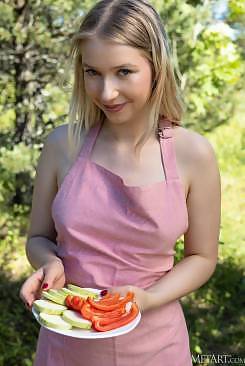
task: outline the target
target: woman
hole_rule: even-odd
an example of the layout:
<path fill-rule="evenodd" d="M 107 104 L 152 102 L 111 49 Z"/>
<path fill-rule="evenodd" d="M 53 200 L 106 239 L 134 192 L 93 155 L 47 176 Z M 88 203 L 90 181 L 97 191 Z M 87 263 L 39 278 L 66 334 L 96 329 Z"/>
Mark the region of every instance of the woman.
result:
<path fill-rule="evenodd" d="M 29 309 L 42 290 L 50 288 L 60 288 L 69 282 L 82 287 L 91 287 L 124 294 L 129 290 L 135 291 L 135 299 L 141 310 L 142 318 L 138 326 L 127 334 L 113 338 L 89 340 L 66 337 L 41 328 L 38 343 L 35 366 L 69 365 L 112 366 L 188 366 L 192 364 L 188 332 L 182 308 L 179 299 L 202 286 L 212 275 L 217 264 L 220 217 L 220 176 L 214 152 L 209 142 L 202 136 L 181 126 L 182 106 L 178 88 L 176 83 L 166 34 L 158 14 L 147 1 L 135 0 L 103 0 L 94 6 L 84 18 L 79 30 L 74 36 L 71 51 L 71 58 L 74 62 L 74 84 L 70 107 L 69 124 L 58 127 L 47 137 L 38 165 L 34 189 L 29 233 L 26 249 L 29 261 L 36 271 L 26 280 L 21 289 L 20 296 Z M 173 267 L 176 240 L 184 234 L 184 258 Z"/>

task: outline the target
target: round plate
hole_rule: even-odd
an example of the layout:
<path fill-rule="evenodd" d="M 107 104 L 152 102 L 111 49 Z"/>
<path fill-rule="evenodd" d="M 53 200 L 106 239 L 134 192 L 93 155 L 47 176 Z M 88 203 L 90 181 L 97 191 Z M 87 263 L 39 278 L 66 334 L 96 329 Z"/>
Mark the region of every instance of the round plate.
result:
<path fill-rule="evenodd" d="M 141 317 L 141 313 L 139 312 L 136 318 L 128 324 L 113 330 L 102 332 L 97 331 L 93 329 L 88 330 L 76 328 L 74 328 L 70 330 L 63 330 L 47 327 L 42 324 L 41 323 L 39 319 L 39 315 L 37 311 L 32 307 L 32 312 L 35 318 L 41 326 L 53 332 L 67 336 L 72 337 L 86 339 L 92 339 L 107 338 L 114 337 L 125 334 L 131 331 L 137 326 L 140 321 Z M 92 289 L 95 290 L 97 289 Z"/>

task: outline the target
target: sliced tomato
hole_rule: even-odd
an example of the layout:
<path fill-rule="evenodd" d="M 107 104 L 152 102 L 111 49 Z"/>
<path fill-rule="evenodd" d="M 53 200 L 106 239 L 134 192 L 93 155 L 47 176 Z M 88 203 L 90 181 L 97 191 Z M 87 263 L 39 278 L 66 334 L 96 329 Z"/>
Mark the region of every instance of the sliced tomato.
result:
<path fill-rule="evenodd" d="M 133 302 L 131 309 L 131 311 L 125 315 L 124 315 L 117 319 L 97 319 L 92 322 L 92 325 L 95 330 L 100 331 L 102 332 L 111 330 L 116 329 L 129 323 L 134 319 L 135 319 L 139 312 L 139 309 L 135 302 L 134 304 Z"/>
<path fill-rule="evenodd" d="M 71 300 L 72 302 L 72 297 L 74 296 L 71 295 L 67 295 L 65 299 L 65 303 L 68 308 L 72 308 L 72 303 Z"/>
<path fill-rule="evenodd" d="M 81 297 L 77 296 L 73 296 L 72 300 L 72 304 L 76 306 L 76 304 L 77 306 L 80 301 Z"/>
<path fill-rule="evenodd" d="M 73 296 L 72 301 L 71 299 L 72 308 L 75 310 L 80 311 L 82 306 L 83 306 L 84 300 L 84 299 L 78 296 Z"/>

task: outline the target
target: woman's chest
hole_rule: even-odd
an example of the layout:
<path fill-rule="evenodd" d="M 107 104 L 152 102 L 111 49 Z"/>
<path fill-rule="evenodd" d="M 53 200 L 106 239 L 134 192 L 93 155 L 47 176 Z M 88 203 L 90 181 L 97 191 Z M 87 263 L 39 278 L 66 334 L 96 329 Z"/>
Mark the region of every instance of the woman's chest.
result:
<path fill-rule="evenodd" d="M 160 154 L 155 151 L 150 154 L 145 155 L 142 163 L 137 164 L 128 156 L 124 154 L 123 158 L 116 157 L 110 154 L 110 158 L 105 158 L 101 154 L 97 154 L 94 150 L 90 157 L 90 163 L 99 169 L 104 169 L 107 171 L 120 177 L 126 186 L 135 186 L 139 187 L 144 186 L 149 186 L 157 182 L 164 182 L 166 179 L 166 168 Z M 177 172 L 183 187 L 185 194 L 186 199 L 187 197 L 190 184 L 190 180 L 186 163 L 181 153 L 177 148 L 176 155 L 176 164 Z M 75 162 L 68 159 L 68 155 L 65 153 L 59 157 L 59 162 L 57 172 L 57 183 L 59 188 L 74 163 Z"/>

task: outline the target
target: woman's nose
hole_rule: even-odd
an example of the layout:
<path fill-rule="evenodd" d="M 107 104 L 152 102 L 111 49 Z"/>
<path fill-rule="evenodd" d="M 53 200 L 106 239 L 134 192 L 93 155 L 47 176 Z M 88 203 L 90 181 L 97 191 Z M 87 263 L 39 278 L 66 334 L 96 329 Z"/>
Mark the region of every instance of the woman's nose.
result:
<path fill-rule="evenodd" d="M 118 92 L 116 84 L 112 81 L 108 80 L 107 81 L 105 80 L 102 86 L 101 93 L 101 98 L 102 103 L 107 104 L 109 104 L 109 101 L 116 99 L 119 93 Z"/>

